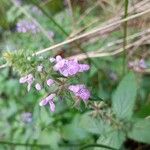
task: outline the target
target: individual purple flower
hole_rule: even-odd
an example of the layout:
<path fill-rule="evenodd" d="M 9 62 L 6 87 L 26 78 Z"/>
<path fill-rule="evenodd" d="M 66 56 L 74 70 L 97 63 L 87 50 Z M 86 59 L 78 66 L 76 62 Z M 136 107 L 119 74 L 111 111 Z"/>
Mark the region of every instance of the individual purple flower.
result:
<path fill-rule="evenodd" d="M 43 70 L 43 65 L 39 65 L 38 67 L 37 65 L 37 70 L 38 72 L 42 72 Z"/>
<path fill-rule="evenodd" d="M 20 78 L 19 81 L 21 84 L 26 83 L 28 79 L 28 76 L 24 76 Z"/>
<path fill-rule="evenodd" d="M 55 94 L 51 94 L 48 96 L 39 103 L 40 106 L 44 106 L 48 104 L 49 104 L 50 108 L 50 109 L 53 113 L 55 110 L 54 97 L 57 95 Z"/>
<path fill-rule="evenodd" d="M 30 91 L 32 83 L 33 83 L 34 79 L 33 75 L 32 74 L 28 74 L 28 75 L 21 77 L 19 81 L 21 84 L 27 83 L 28 84 L 27 89 L 27 91 Z"/>
<path fill-rule="evenodd" d="M 42 88 L 42 86 L 38 83 L 36 83 L 35 87 L 37 91 L 40 91 Z"/>
<path fill-rule="evenodd" d="M 37 26 L 31 21 L 24 19 L 25 20 L 21 20 L 17 23 L 16 28 L 17 31 L 20 32 L 24 33 L 29 32 L 35 33 L 39 32 L 39 30 Z"/>
<path fill-rule="evenodd" d="M 76 85 L 71 85 L 67 88 L 75 94 L 75 96 L 76 96 L 83 100 L 83 101 L 87 101 L 90 97 L 90 93 L 89 90 L 84 86 L 86 85 L 80 84 Z"/>
<path fill-rule="evenodd" d="M 32 121 L 32 114 L 29 112 L 25 112 L 21 114 L 21 118 L 22 122 L 27 123 L 31 123 Z"/>
<path fill-rule="evenodd" d="M 74 74 L 78 73 L 79 69 L 79 65 L 77 61 L 75 60 L 70 60 L 62 59 L 61 56 L 57 56 L 56 59 L 56 63 L 54 67 L 53 67 L 55 71 L 59 71 L 60 73 L 61 74 L 66 77 L 76 75 Z"/>
<path fill-rule="evenodd" d="M 54 80 L 50 79 L 49 78 L 46 82 L 48 86 L 51 86 L 54 82 Z"/>
<path fill-rule="evenodd" d="M 55 62 L 56 63 L 53 68 L 54 70 L 59 72 L 61 74 L 66 77 L 75 75 L 79 72 L 83 72 L 89 70 L 90 66 L 89 68 L 89 65 L 85 64 L 79 64 L 77 60 L 76 59 L 68 60 L 61 58 L 61 56 L 57 56 Z"/>

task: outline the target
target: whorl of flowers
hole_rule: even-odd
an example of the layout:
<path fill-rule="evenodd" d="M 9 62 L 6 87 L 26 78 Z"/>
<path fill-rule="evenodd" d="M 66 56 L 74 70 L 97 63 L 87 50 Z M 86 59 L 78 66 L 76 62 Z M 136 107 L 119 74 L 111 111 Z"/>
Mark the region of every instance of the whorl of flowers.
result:
<path fill-rule="evenodd" d="M 41 81 L 31 74 L 31 73 L 25 76 L 21 77 L 19 81 L 20 81 L 21 84 L 26 83 L 27 83 L 27 90 L 28 92 L 31 88 L 31 86 L 35 87 L 36 90 L 39 91 L 53 87 L 55 87 L 54 90 L 50 91 L 48 95 L 44 98 L 43 98 L 39 104 L 41 106 L 49 105 L 50 107 L 50 109 L 53 113 L 55 110 L 55 99 L 61 95 L 62 98 L 61 90 L 62 91 L 64 91 L 69 92 L 74 94 L 76 100 L 83 100 L 83 102 L 87 102 L 88 101 L 90 97 L 90 93 L 89 91 L 84 84 L 71 84 L 71 85 L 67 82 L 70 77 L 73 77 L 79 73 L 84 72 L 89 70 L 90 68 L 88 64 L 81 64 L 76 60 L 74 59 L 70 60 L 64 59 L 60 56 L 55 57 L 57 58 L 51 58 L 49 59 L 51 64 L 52 72 L 59 75 L 61 77 L 57 77 L 57 78 L 50 75 L 51 74 L 44 75 L 45 78 L 42 77 Z M 42 64 L 39 64 L 37 67 L 37 72 L 34 74 L 40 74 L 40 78 L 42 74 L 46 73 L 47 70 L 45 68 Z"/>
<path fill-rule="evenodd" d="M 17 32 L 23 33 L 30 32 L 34 34 L 38 32 L 39 32 L 39 30 L 37 26 L 31 21 L 24 19 L 22 20 L 21 20 L 17 23 L 16 28 Z"/>

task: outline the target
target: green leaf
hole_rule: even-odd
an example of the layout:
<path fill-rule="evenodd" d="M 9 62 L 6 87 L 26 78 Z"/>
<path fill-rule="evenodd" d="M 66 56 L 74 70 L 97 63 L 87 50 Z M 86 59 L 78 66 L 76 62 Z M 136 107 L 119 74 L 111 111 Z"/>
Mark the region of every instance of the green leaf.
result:
<path fill-rule="evenodd" d="M 125 141 L 126 138 L 124 133 L 118 130 L 113 130 L 113 131 L 105 135 L 101 135 L 97 141 L 97 144 L 100 144 L 107 145 L 114 148 L 119 149 L 124 141 Z M 107 150 L 104 148 L 96 148 L 93 150 Z"/>
<path fill-rule="evenodd" d="M 52 131 L 50 131 L 47 129 L 42 132 L 41 133 L 39 137 L 38 142 L 40 144 L 41 144 L 45 145 L 43 144 L 50 145 L 51 149 L 54 150 L 59 149 L 58 145 L 59 145 L 61 138 L 60 134 L 54 130 Z"/>
<path fill-rule="evenodd" d="M 112 108 L 117 117 L 121 119 L 130 119 L 133 113 L 133 110 L 135 103 L 137 91 L 137 87 L 135 77 L 133 73 L 128 73 L 130 74 L 126 75 L 120 83 L 112 98 Z"/>
<path fill-rule="evenodd" d="M 131 131 L 130 131 L 128 135 L 129 137 L 130 138 L 140 142 L 146 143 L 150 144 L 150 119 L 140 119 L 140 120 L 138 119 L 133 125 L 133 127 Z"/>
<path fill-rule="evenodd" d="M 62 130 L 61 135 L 62 135 L 64 139 L 71 141 L 79 141 L 87 139 L 89 136 L 89 134 L 83 129 L 79 126 L 79 121 L 80 117 L 79 119 L 80 116 L 78 115 L 76 115 L 71 123 L 66 125 L 62 127 Z"/>
<path fill-rule="evenodd" d="M 80 122 L 80 126 L 90 133 L 97 134 L 102 134 L 106 132 L 109 132 L 110 130 L 110 126 L 103 121 L 103 120 L 99 118 L 99 119 L 93 117 L 88 113 L 84 114 L 81 118 Z"/>

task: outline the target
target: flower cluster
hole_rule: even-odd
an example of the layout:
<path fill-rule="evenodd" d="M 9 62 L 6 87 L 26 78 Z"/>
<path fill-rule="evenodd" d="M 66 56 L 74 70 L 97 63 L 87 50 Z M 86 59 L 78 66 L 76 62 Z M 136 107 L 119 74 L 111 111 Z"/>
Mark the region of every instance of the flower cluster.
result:
<path fill-rule="evenodd" d="M 53 80 L 52 78 L 54 77 L 48 78 L 49 74 L 46 75 L 46 77 L 42 83 L 36 82 L 37 80 L 35 76 L 34 78 L 32 74 L 31 74 L 24 76 L 20 78 L 20 83 L 27 83 L 28 85 L 27 90 L 29 91 L 33 83 L 34 83 L 34 86 L 37 91 L 40 91 L 45 88 L 44 87 L 43 85 L 47 85 L 45 86 L 50 87 L 54 85 L 57 87 L 55 91 L 53 91 L 49 92 L 48 96 L 47 96 L 38 104 L 41 106 L 49 105 L 50 107 L 50 109 L 53 113 L 55 110 L 55 102 L 54 102 L 56 97 L 59 97 L 60 93 L 60 92 L 57 91 L 66 90 L 72 92 L 78 100 L 83 100 L 85 103 L 90 97 L 90 93 L 88 89 L 86 88 L 84 84 L 75 84 L 77 85 L 71 84 L 71 85 L 67 83 L 67 78 L 74 76 L 78 73 L 83 72 L 89 70 L 89 65 L 85 64 L 81 64 L 76 60 L 68 60 L 64 59 L 60 56 L 55 57 L 57 58 L 50 58 L 50 61 L 52 65 L 52 69 L 62 75 L 62 77 L 61 77 L 56 80 L 54 79 L 56 78 L 55 76 Z M 42 64 L 41 64 L 37 66 L 37 71 L 39 74 L 44 73 L 46 73 L 46 70 Z M 65 83 L 61 81 L 61 79 L 65 80 Z M 63 78 L 64 77 L 66 78 Z M 61 96 L 62 98 L 62 95 Z"/>
<path fill-rule="evenodd" d="M 129 68 L 133 69 L 135 71 L 140 72 L 145 69 L 147 68 L 147 66 L 144 59 L 142 59 L 138 60 L 130 61 L 128 64 Z"/>
<path fill-rule="evenodd" d="M 21 20 L 17 23 L 16 28 L 17 32 L 26 33 L 26 32 L 30 32 L 35 34 L 35 33 L 39 32 L 39 30 L 37 26 L 31 21 L 24 19 L 22 20 Z"/>

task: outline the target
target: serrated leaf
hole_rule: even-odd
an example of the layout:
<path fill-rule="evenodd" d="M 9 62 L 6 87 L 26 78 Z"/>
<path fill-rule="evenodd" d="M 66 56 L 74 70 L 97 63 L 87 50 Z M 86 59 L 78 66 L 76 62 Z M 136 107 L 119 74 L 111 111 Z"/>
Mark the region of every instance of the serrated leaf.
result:
<path fill-rule="evenodd" d="M 120 83 L 112 98 L 112 108 L 117 117 L 121 119 L 130 119 L 133 113 L 133 110 L 135 103 L 137 91 L 137 87 L 135 77 L 133 73 L 130 73 L 126 75 Z"/>
<path fill-rule="evenodd" d="M 62 131 L 61 135 L 62 135 L 64 139 L 71 141 L 79 141 L 87 139 L 89 136 L 88 136 L 89 134 L 83 129 L 79 126 L 79 121 L 80 117 L 79 119 L 80 116 L 78 115 L 74 117 L 73 121 L 69 124 L 66 125 L 62 127 Z"/>
<path fill-rule="evenodd" d="M 113 131 L 105 135 L 101 135 L 97 141 L 97 144 L 101 144 L 109 146 L 113 148 L 119 149 L 125 140 L 126 138 L 124 133 L 118 130 L 113 130 Z M 106 148 L 104 148 L 98 147 L 100 148 L 96 148 L 93 150 L 106 150 Z"/>
<path fill-rule="evenodd" d="M 90 133 L 97 134 L 102 134 L 106 132 L 109 132 L 110 130 L 110 126 L 103 121 L 103 120 L 99 118 L 100 119 L 95 118 L 90 115 L 88 114 L 90 113 L 88 113 L 84 114 L 81 118 L 80 122 L 80 126 Z"/>
<path fill-rule="evenodd" d="M 150 119 L 139 119 L 141 120 L 136 120 L 136 121 L 133 125 L 133 127 L 131 131 L 130 131 L 128 135 L 129 137 L 130 138 L 140 142 L 146 143 L 150 144 Z"/>

